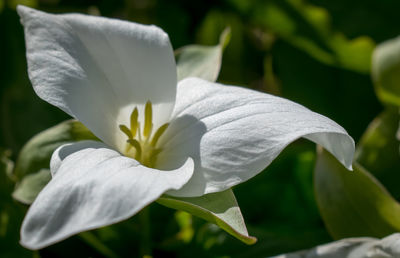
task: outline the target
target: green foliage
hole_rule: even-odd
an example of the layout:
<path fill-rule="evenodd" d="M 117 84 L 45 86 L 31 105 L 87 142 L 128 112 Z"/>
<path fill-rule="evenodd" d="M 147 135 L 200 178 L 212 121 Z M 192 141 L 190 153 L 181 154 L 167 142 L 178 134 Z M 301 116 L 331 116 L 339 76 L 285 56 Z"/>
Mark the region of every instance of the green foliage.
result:
<path fill-rule="evenodd" d="M 31 204 L 42 189 L 50 180 L 51 178 L 49 167 L 52 153 L 59 147 L 64 144 L 84 140 L 98 140 L 83 124 L 75 120 L 67 120 L 38 134 L 25 144 L 22 149 L 17 160 L 15 168 L 13 172 L 13 176 L 17 182 L 16 187 L 13 193 L 14 198 L 24 204 Z"/>
<path fill-rule="evenodd" d="M 82 140 L 98 140 L 98 138 L 91 133 L 83 124 L 75 120 L 68 120 L 46 130 L 38 134 L 26 143 L 22 149 L 17 160 L 14 172 L 14 176 L 20 181 L 24 176 L 38 172 L 42 169 L 48 169 L 49 167 L 51 155 L 57 148 L 64 144 Z"/>
<path fill-rule="evenodd" d="M 286 0 L 284 1 L 258 1 L 251 7 L 246 8 L 246 11 L 254 22 L 263 26 L 275 33 L 280 37 L 297 48 L 302 50 L 317 60 L 325 64 L 343 68 L 363 73 L 370 72 L 371 56 L 375 44 L 371 38 L 363 36 L 350 40 L 342 33 L 332 30 L 330 23 L 330 16 L 326 9 L 309 4 L 301 0 Z M 232 1 L 237 8 L 243 10 L 238 1 Z"/>
<path fill-rule="evenodd" d="M 398 37 L 387 41 L 381 44 L 375 49 L 373 57 L 372 74 L 374 81 L 375 85 L 375 89 L 378 97 L 382 103 L 396 106 L 400 108 L 400 38 Z"/>
<path fill-rule="evenodd" d="M 17 257 L 34 257 L 33 253 L 23 248 L 19 244 L 19 230 L 24 212 L 23 208 L 19 206 L 12 200 L 11 195 L 13 184 L 9 177 L 13 168 L 13 162 L 9 158 L 9 153 L 6 151 L 0 150 L 0 257 L 10 258 Z"/>
<path fill-rule="evenodd" d="M 182 210 L 216 224 L 230 234 L 247 244 L 253 244 L 256 242 L 256 238 L 249 236 L 246 228 L 245 223 L 235 197 L 232 190 L 225 190 L 227 191 L 204 195 L 200 197 L 186 198 L 181 198 L 166 196 L 161 197 L 157 202 L 165 206 L 176 209 Z"/>
<path fill-rule="evenodd" d="M 397 81 L 400 56 L 397 40 L 392 40 L 378 46 L 374 53 L 372 71 L 377 95 L 382 103 L 389 105 L 384 111 L 373 120 L 362 136 L 357 146 L 355 155 L 354 172 L 350 173 L 342 167 L 326 152 L 320 151 L 315 171 L 315 189 L 320 211 L 326 225 L 332 236 L 337 239 L 346 237 L 361 236 L 383 237 L 389 234 L 400 230 L 400 220 L 397 219 L 400 206 L 396 199 L 400 198 L 400 192 L 398 184 L 400 178 L 398 172 L 400 168 L 399 142 L 397 138 L 400 118 L 398 110 L 392 106 L 398 106 L 397 100 L 398 90 L 400 85 Z"/>
<path fill-rule="evenodd" d="M 9 0 L 8 3 L 11 8 L 15 10 L 18 5 L 23 5 L 33 7 L 37 7 L 38 3 L 38 1 L 36 0 Z M 7 0 L 6 1 L 7 3 Z"/>
<path fill-rule="evenodd" d="M 330 154 L 326 151 L 319 149 L 315 172 L 315 188 L 318 205 L 326 226 L 331 234 L 336 239 L 360 236 L 370 236 L 380 238 L 400 230 L 400 205 L 376 179 L 358 163 L 353 164 L 353 172 L 348 171 Z"/>
<path fill-rule="evenodd" d="M 400 199 L 400 190 L 399 186 L 400 178 L 398 171 L 400 171 L 400 159 L 399 150 L 400 142 L 396 139 L 396 134 L 398 130 L 400 120 L 400 116 L 397 110 L 387 109 L 373 120 L 360 140 L 357 147 L 355 155 L 355 160 L 359 163 L 376 177 L 389 191 L 396 199 Z"/>
<path fill-rule="evenodd" d="M 195 232 L 194 231 L 192 224 L 192 215 L 189 213 L 182 211 L 178 210 L 175 214 L 175 218 L 180 228 L 180 230 L 177 234 L 177 238 L 181 240 L 186 243 L 189 243 L 193 238 Z"/>
<path fill-rule="evenodd" d="M 33 203 L 37 196 L 40 192 L 47 184 L 51 178 L 51 174 L 49 169 L 42 168 L 38 172 L 26 175 L 16 187 L 13 193 L 12 192 L 12 197 L 16 200 L 24 204 L 28 204 L 29 205 Z"/>

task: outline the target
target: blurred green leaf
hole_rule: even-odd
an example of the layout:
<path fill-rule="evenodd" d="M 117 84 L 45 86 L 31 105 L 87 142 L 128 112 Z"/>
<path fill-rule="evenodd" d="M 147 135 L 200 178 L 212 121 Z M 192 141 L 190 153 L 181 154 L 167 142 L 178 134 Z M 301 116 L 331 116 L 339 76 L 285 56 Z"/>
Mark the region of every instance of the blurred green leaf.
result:
<path fill-rule="evenodd" d="M 172 209 L 182 210 L 211 222 L 217 225 L 233 236 L 247 244 L 253 244 L 256 242 L 256 238 L 249 236 L 239 207 L 234 196 L 233 191 L 229 189 L 225 191 L 216 193 L 209 194 L 199 197 L 182 198 L 167 196 L 162 196 L 157 202 Z"/>
<path fill-rule="evenodd" d="M 8 178 L 11 178 L 12 177 L 12 173 L 14 166 L 14 162 L 11 161 L 9 157 L 11 156 L 11 152 L 7 150 L 4 150 L 0 148 L 0 173 L 4 173 Z M 0 182 L 0 186 L 1 188 L 1 183 L 6 184 L 5 180 L 2 182 Z"/>
<path fill-rule="evenodd" d="M 51 156 L 58 147 L 64 144 L 76 141 L 85 140 L 98 140 L 83 124 L 75 120 L 67 120 L 38 134 L 25 144 L 18 157 L 15 168 L 13 172 L 13 177 L 17 183 L 13 195 L 15 199 L 25 204 L 31 204 L 44 186 L 50 181 L 51 177 L 49 168 Z"/>
<path fill-rule="evenodd" d="M 9 0 L 8 3 L 9 7 L 13 9 L 17 9 L 15 8 L 19 5 L 23 5 L 28 6 L 33 8 L 37 8 L 38 4 L 38 0 Z"/>
<path fill-rule="evenodd" d="M 335 32 L 328 40 L 330 44 L 336 55 L 337 66 L 356 71 L 361 72 L 369 73 L 371 65 L 372 54 L 375 44 L 372 39 L 366 36 L 360 36 L 356 38 L 352 39 L 347 39 L 342 33 Z"/>
<path fill-rule="evenodd" d="M 220 71 L 222 60 L 222 55 L 223 51 L 229 42 L 230 38 L 230 29 L 229 27 L 224 30 L 220 36 L 219 44 L 215 46 L 192 45 L 186 46 L 176 50 L 177 64 L 177 69 L 178 81 L 188 77 L 196 77 L 204 79 L 213 82 L 217 80 L 218 75 Z"/>
<path fill-rule="evenodd" d="M 377 95 L 381 102 L 387 104 L 398 106 L 400 106 L 400 37 L 392 39 L 378 45 L 374 51 L 373 55 L 372 66 L 372 75 Z"/>
<path fill-rule="evenodd" d="M 98 138 L 91 133 L 83 124 L 75 120 L 67 120 L 36 135 L 24 145 L 17 159 L 14 175 L 19 181 L 26 175 L 38 172 L 43 168 L 48 169 L 52 153 L 61 145 L 71 142 L 85 140 L 98 140 Z"/>
<path fill-rule="evenodd" d="M 226 83 L 233 82 L 237 84 L 248 84 L 248 78 L 256 71 L 258 63 L 254 63 L 255 59 L 251 52 L 255 51 L 255 47 L 248 48 L 249 51 L 245 51 L 247 32 L 242 20 L 238 14 L 225 10 L 215 9 L 211 9 L 202 20 L 196 32 L 196 42 L 205 45 L 211 45 L 219 41 L 221 35 L 221 31 L 229 27 L 231 31 L 231 36 L 229 42 L 229 44 L 224 51 L 223 56 L 223 64 L 218 79 Z"/>
<path fill-rule="evenodd" d="M 4 194 L 6 195 L 11 188 L 10 187 L 12 181 L 10 181 L 10 176 L 14 167 L 14 163 L 10 160 L 11 153 L 7 150 L 0 148 L 0 194 Z"/>
<path fill-rule="evenodd" d="M 387 109 L 374 119 L 369 126 L 359 142 L 355 154 L 355 160 L 375 176 L 389 191 L 396 199 L 400 199 L 400 189 L 399 185 L 400 179 L 400 167 L 399 142 L 396 137 L 396 133 L 399 125 L 400 116 L 397 110 Z"/>
<path fill-rule="evenodd" d="M 326 151 L 319 148 L 317 161 L 315 171 L 315 190 L 318 206 L 327 228 L 331 235 L 336 239 L 359 236 L 368 236 L 381 238 L 392 233 L 400 231 L 400 205 L 374 177 L 365 170 L 362 166 L 357 163 L 352 164 L 354 171 L 349 171 L 342 166 L 333 156 Z"/>
<path fill-rule="evenodd" d="M 302 216 L 308 216 L 309 220 L 313 218 L 311 214 L 315 216 L 315 219 L 318 218 L 318 210 L 313 190 L 313 171 L 315 163 L 316 155 L 314 150 L 312 151 L 305 151 L 297 154 L 295 159 L 297 159 L 293 169 L 294 178 L 298 190 L 297 195 L 304 200 L 302 204 L 298 204 L 298 208 L 299 210 L 301 205 L 309 211 Z"/>
<path fill-rule="evenodd" d="M 26 175 L 19 184 L 17 184 L 12 196 L 14 199 L 22 203 L 30 205 L 35 199 L 39 193 L 46 185 L 51 179 L 51 174 L 49 169 L 42 169 L 35 173 Z"/>
<path fill-rule="evenodd" d="M 175 218 L 180 228 L 180 230 L 177 235 L 177 238 L 182 240 L 183 242 L 188 243 L 192 240 L 194 234 L 194 230 L 192 224 L 192 215 L 189 213 L 182 211 L 177 211 L 175 214 Z"/>
<path fill-rule="evenodd" d="M 328 48 L 330 53 L 332 54 L 332 59 L 327 64 L 345 68 L 351 70 L 367 73 L 370 71 L 371 61 L 371 57 L 375 44 L 372 39 L 366 36 L 362 36 L 352 39 L 347 39 L 344 34 L 333 30 L 330 25 L 331 23 L 331 19 L 330 15 L 326 9 L 309 4 L 301 0 L 286 0 L 290 4 L 310 26 L 321 39 Z"/>
<path fill-rule="evenodd" d="M 337 67 L 340 67 L 362 73 L 368 73 L 370 70 L 372 52 L 375 44 L 371 38 L 364 36 L 352 39 L 348 39 L 341 33 L 333 30 L 330 25 L 331 21 L 328 11 L 323 8 L 311 5 L 301 0 L 287 0 L 285 1 L 270 1 L 260 2 L 253 6 L 253 14 L 251 18 L 257 23 L 261 24 L 266 27 L 286 41 L 296 47 L 304 51 L 317 60 L 325 64 Z"/>
<path fill-rule="evenodd" d="M 16 206 L 11 197 L 11 192 L 14 185 L 8 176 L 13 167 L 13 163 L 9 158 L 9 152 L 0 150 L 0 257 L 10 258 L 19 257 L 33 257 L 34 253 L 25 249 L 19 245 L 19 231 L 24 211 L 21 207 Z"/>

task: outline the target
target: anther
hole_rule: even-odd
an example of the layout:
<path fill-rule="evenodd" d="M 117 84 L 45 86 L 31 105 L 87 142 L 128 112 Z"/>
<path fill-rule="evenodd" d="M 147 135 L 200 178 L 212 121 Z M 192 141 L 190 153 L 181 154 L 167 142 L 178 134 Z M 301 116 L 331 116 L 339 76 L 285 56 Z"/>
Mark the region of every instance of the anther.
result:
<path fill-rule="evenodd" d="M 123 125 L 119 125 L 120 130 L 130 139 L 131 139 L 135 136 L 133 136 L 131 130 L 128 129 L 127 126 Z"/>
<path fill-rule="evenodd" d="M 138 125 L 138 110 L 136 106 L 135 108 L 131 114 L 130 119 L 130 129 L 133 136 L 134 138 L 135 136 L 137 131 Z"/>
<path fill-rule="evenodd" d="M 156 145 L 160 137 L 165 131 L 168 128 L 169 124 L 170 123 L 167 123 L 163 125 L 157 130 L 152 139 L 151 144 L 154 147 L 156 147 Z"/>
<path fill-rule="evenodd" d="M 146 105 L 145 106 L 145 119 L 144 124 L 143 135 L 146 139 L 147 138 L 150 136 L 152 129 L 153 126 L 152 121 L 152 105 L 150 101 L 147 101 Z"/>

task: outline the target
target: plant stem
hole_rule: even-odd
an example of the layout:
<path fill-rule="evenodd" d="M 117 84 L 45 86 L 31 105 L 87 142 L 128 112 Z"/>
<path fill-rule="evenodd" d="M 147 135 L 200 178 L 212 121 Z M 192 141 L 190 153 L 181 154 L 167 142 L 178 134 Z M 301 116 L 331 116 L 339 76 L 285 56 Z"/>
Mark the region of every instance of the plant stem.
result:
<path fill-rule="evenodd" d="M 106 257 L 113 258 L 115 258 L 120 257 L 116 254 L 99 240 L 96 236 L 96 235 L 89 231 L 85 232 L 83 232 L 79 234 L 79 237 L 82 239 L 97 251 Z"/>
<path fill-rule="evenodd" d="M 150 218 L 150 206 L 146 207 L 138 214 L 140 223 L 142 230 L 142 234 L 140 246 L 140 257 L 144 257 L 149 258 L 147 257 L 152 257 L 151 242 L 151 237 Z"/>

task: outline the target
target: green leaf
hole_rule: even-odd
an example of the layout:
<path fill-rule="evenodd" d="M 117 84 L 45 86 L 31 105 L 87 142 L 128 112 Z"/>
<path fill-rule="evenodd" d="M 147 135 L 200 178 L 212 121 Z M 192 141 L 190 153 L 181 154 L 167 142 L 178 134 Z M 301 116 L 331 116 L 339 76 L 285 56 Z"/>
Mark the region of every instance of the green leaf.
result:
<path fill-rule="evenodd" d="M 36 135 L 25 144 L 20 153 L 17 160 L 14 175 L 19 182 L 25 175 L 37 172 L 44 168 L 48 170 L 51 156 L 55 149 L 64 144 L 76 141 L 85 140 L 98 140 L 98 138 L 91 133 L 83 124 L 75 120 L 67 120 Z"/>
<path fill-rule="evenodd" d="M 8 158 L 11 156 L 11 152 L 9 150 L 5 150 L 1 148 L 0 149 L 0 195 L 2 195 L 6 196 L 11 188 L 10 186 L 12 182 L 10 179 L 10 176 L 14 167 L 14 163 Z M 0 199 L 0 206 L 1 204 L 1 200 L 3 199 Z"/>
<path fill-rule="evenodd" d="M 371 57 L 375 44 L 371 38 L 363 36 L 352 39 L 348 39 L 342 34 L 336 31 L 331 28 L 331 18 L 327 10 L 323 8 L 309 4 L 303 1 L 295 0 L 287 0 L 285 1 L 268 1 L 260 2 L 254 6 L 253 15 L 254 22 L 260 24 L 268 29 L 293 46 L 305 52 L 315 59 L 330 66 L 339 67 L 362 73 L 369 73 L 371 64 Z"/>
<path fill-rule="evenodd" d="M 5 1 L 6 3 L 8 2 L 9 7 L 15 10 L 16 9 L 18 5 L 23 5 L 28 6 L 33 8 L 37 8 L 38 4 L 38 0 L 14 0 L 10 1 Z"/>
<path fill-rule="evenodd" d="M 93 232 L 88 231 L 86 232 L 81 232 L 78 236 L 94 249 L 99 252 L 99 253 L 104 255 L 104 257 L 113 258 L 117 258 L 119 257 L 114 251 L 109 248 L 101 241 L 98 238 Z"/>
<path fill-rule="evenodd" d="M 24 207 L 16 206 L 11 197 L 11 192 L 13 187 L 13 183 L 10 179 L 9 175 L 13 167 L 13 162 L 9 158 L 10 153 L 7 151 L 3 151 L 0 147 L 0 257 L 10 258 L 15 257 L 34 257 L 34 253 L 22 247 L 19 243 L 19 233 L 20 227 L 25 210 Z"/>
<path fill-rule="evenodd" d="M 374 51 L 373 55 L 372 64 L 372 75 L 374 83 L 376 93 L 381 102 L 387 104 L 391 105 L 400 106 L 400 37 L 392 39 L 378 45 Z"/>
<path fill-rule="evenodd" d="M 5 176 L 6 174 L 8 178 L 10 178 L 12 177 L 12 173 L 14 166 L 14 162 L 13 162 L 8 158 L 11 156 L 11 152 L 8 150 L 3 150 L 1 147 L 0 149 L 0 173 L 4 173 Z M 6 184 L 6 182 L 2 180 L 2 182 L 0 182 L 0 186 L 1 188 L 2 184 Z"/>
<path fill-rule="evenodd" d="M 41 190 L 48 182 L 51 178 L 49 169 L 49 165 L 52 153 L 60 146 L 67 143 L 83 140 L 98 140 L 83 124 L 75 120 L 67 120 L 38 134 L 25 144 L 18 157 L 15 168 L 13 172 L 13 177 L 17 183 L 13 195 L 15 199 L 25 204 L 31 204 Z"/>
<path fill-rule="evenodd" d="M 348 237 L 363 236 L 368 236 L 381 238 L 392 233 L 400 231 L 400 205 L 375 178 L 357 163 L 352 164 L 354 171 L 348 171 L 329 153 L 319 148 L 314 178 L 315 182 L 315 192 L 318 205 L 320 212 L 328 230 L 334 239 L 339 239 Z"/>
<path fill-rule="evenodd" d="M 399 185 L 400 179 L 400 166 L 399 143 L 396 136 L 400 120 L 400 116 L 397 110 L 387 109 L 374 119 L 366 130 L 358 144 L 355 155 L 355 160 L 375 176 L 389 191 L 396 199 L 400 199 L 400 189 Z"/>
<path fill-rule="evenodd" d="M 342 67 L 346 69 L 364 73 L 369 73 L 371 68 L 371 62 L 373 50 L 375 46 L 374 41 L 370 38 L 366 36 L 360 36 L 353 39 L 349 39 L 345 37 L 342 33 L 334 32 L 327 40 L 329 43 L 335 54 L 335 59 L 338 61 L 334 62 L 334 66 Z"/>
<path fill-rule="evenodd" d="M 229 189 L 225 191 L 216 193 L 208 194 L 200 197 L 180 198 L 168 196 L 162 196 L 157 202 L 172 209 L 182 210 L 204 219 L 217 225 L 236 238 L 247 244 L 253 244 L 258 240 L 254 237 L 249 236 L 239 207 L 234 196 L 233 191 Z"/>
<path fill-rule="evenodd" d="M 178 210 L 175 214 L 174 216 L 177 223 L 180 229 L 180 230 L 177 235 L 176 238 L 181 240 L 185 243 L 189 243 L 192 239 L 194 235 L 195 232 L 193 228 L 192 221 L 192 215 L 186 212 Z"/>
<path fill-rule="evenodd" d="M 35 199 L 39 193 L 47 184 L 51 178 L 51 174 L 49 169 L 41 169 L 39 172 L 31 174 L 26 175 L 19 184 L 17 184 L 15 189 L 12 195 L 14 199 L 22 203 L 30 205 Z"/>
<path fill-rule="evenodd" d="M 230 36 L 230 29 L 228 26 L 222 33 L 220 37 L 220 41 L 218 45 L 214 46 L 191 45 L 182 47 L 176 51 L 177 63 L 177 67 L 178 81 L 188 77 L 196 77 L 204 79 L 209 81 L 216 82 L 221 67 L 222 59 L 222 54 L 224 49 L 229 42 Z"/>

